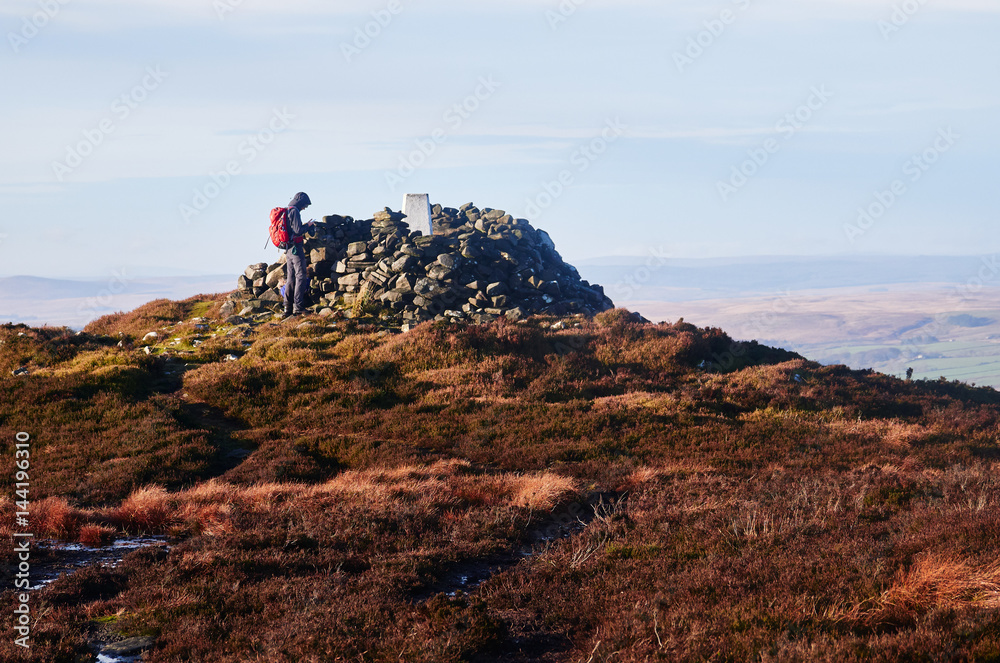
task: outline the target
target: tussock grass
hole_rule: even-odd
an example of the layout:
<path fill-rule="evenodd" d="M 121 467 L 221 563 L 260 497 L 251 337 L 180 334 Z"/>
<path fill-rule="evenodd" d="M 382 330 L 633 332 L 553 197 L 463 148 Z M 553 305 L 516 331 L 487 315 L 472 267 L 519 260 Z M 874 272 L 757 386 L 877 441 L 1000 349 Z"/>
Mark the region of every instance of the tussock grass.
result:
<path fill-rule="evenodd" d="M 237 514 L 261 514 L 293 504 L 335 499 L 352 503 L 373 511 L 388 509 L 397 502 L 461 505 L 474 504 L 479 507 L 503 507 L 545 512 L 579 495 L 580 487 L 574 479 L 550 472 L 485 474 L 466 461 L 446 460 L 427 466 L 410 466 L 345 472 L 330 480 L 317 484 L 289 483 L 265 483 L 246 486 L 236 485 L 213 479 L 186 490 L 171 493 L 160 486 L 145 487 L 133 493 L 118 506 L 96 509 L 75 509 L 63 498 L 48 498 L 33 506 L 33 522 L 39 535 L 59 539 L 107 537 L 112 525 L 123 534 L 196 534 L 219 535 L 232 532 Z"/>
<path fill-rule="evenodd" d="M 874 600 L 863 602 L 848 611 L 843 618 L 854 623 L 866 626 L 875 626 L 913 624 L 919 616 L 933 609 L 961 610 L 973 607 L 1000 608 L 1000 561 L 984 566 L 977 566 L 956 557 L 938 557 L 931 555 L 922 555 L 907 569 L 899 570 L 890 587 Z"/>

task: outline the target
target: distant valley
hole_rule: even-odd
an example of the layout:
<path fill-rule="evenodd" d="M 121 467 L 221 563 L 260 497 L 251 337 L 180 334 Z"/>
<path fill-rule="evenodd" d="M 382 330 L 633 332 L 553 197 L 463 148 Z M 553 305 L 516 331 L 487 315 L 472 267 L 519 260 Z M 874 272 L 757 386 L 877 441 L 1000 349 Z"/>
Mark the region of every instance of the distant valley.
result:
<path fill-rule="evenodd" d="M 601 282 L 617 304 L 639 312 L 653 321 L 683 319 L 696 325 L 720 327 L 736 338 L 756 340 L 796 352 L 825 364 L 844 364 L 856 369 L 869 368 L 901 377 L 912 367 L 914 380 L 944 378 L 1000 388 L 1000 268 L 993 257 L 898 257 L 826 259 L 773 257 L 761 258 L 669 261 L 662 265 L 656 258 L 645 260 L 600 259 L 578 265 L 585 277 Z"/>

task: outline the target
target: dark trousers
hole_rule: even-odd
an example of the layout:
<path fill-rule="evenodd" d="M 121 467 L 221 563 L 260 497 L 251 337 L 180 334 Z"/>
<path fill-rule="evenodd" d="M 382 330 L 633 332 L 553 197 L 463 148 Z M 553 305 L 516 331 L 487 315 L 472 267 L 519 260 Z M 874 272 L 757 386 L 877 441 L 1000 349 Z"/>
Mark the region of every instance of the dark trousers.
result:
<path fill-rule="evenodd" d="M 298 245 L 286 251 L 285 313 L 303 313 L 307 305 L 307 297 L 309 289 L 309 277 L 307 271 L 307 262 L 302 246 Z"/>

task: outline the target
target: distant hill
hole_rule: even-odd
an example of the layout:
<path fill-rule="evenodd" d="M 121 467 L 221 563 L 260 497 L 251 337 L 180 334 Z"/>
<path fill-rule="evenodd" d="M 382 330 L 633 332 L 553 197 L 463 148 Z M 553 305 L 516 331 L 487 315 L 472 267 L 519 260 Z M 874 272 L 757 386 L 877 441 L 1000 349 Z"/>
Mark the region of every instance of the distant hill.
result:
<path fill-rule="evenodd" d="M 985 258 L 977 256 L 950 257 L 946 256 L 871 256 L 835 258 L 827 257 L 777 256 L 707 259 L 662 259 L 652 256 L 647 258 L 637 257 L 611 257 L 580 260 L 574 263 L 585 278 L 604 284 L 606 291 L 613 300 L 659 300 L 680 301 L 748 296 L 795 290 L 882 286 L 896 284 L 960 284 L 978 276 Z M 1000 274 L 993 274 L 994 278 L 1000 283 Z"/>
<path fill-rule="evenodd" d="M 228 292 L 236 288 L 235 276 L 221 275 L 132 278 L 126 275 L 119 275 L 105 280 L 84 280 L 52 279 L 29 276 L 0 277 L 0 322 L 28 323 L 35 326 L 50 325 L 81 329 L 89 322 L 101 316 L 118 311 L 130 311 L 141 305 L 158 298 L 181 299 L 202 293 Z"/>

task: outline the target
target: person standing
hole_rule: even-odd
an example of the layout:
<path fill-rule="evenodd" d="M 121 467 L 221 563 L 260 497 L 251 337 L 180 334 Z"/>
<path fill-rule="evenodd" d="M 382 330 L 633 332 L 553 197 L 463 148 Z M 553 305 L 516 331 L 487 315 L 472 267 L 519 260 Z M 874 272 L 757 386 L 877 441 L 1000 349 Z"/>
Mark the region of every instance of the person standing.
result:
<path fill-rule="evenodd" d="M 298 192 L 292 199 L 287 209 L 287 221 L 291 245 L 285 252 L 286 258 L 286 280 L 284 304 L 284 313 L 286 317 L 305 314 L 306 303 L 309 287 L 309 278 L 307 270 L 307 260 L 304 248 L 304 235 L 314 226 L 314 222 L 303 224 L 300 212 L 311 206 L 311 200 L 305 192 Z"/>

